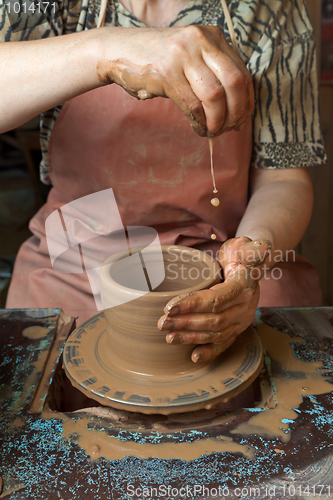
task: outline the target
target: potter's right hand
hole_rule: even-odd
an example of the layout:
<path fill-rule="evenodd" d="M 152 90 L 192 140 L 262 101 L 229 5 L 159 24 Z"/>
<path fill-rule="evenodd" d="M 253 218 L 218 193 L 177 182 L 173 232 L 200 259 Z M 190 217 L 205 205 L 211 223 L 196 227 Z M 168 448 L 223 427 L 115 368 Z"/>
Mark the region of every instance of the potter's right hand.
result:
<path fill-rule="evenodd" d="M 99 40 L 98 77 L 104 84 L 115 83 L 120 85 L 130 94 L 140 99 L 149 99 L 157 96 L 168 97 L 184 112 L 195 132 L 202 136 L 221 133 L 232 129 L 240 130 L 254 110 L 254 93 L 251 75 L 240 58 L 230 46 L 219 28 L 212 26 L 188 26 L 186 27 L 160 28 L 102 28 L 94 31 Z"/>
<path fill-rule="evenodd" d="M 213 286 L 209 289 L 197 291 L 187 295 L 175 297 L 169 301 L 164 310 L 164 314 L 158 321 L 159 330 L 169 331 L 166 336 L 166 341 L 171 344 L 197 344 L 190 357 L 194 362 L 210 361 L 226 350 L 245 329 L 250 325 L 254 318 L 259 300 L 259 281 L 264 274 L 263 267 L 271 251 L 271 242 L 265 239 L 253 241 L 246 237 L 237 237 L 226 241 L 221 247 L 218 259 L 223 271 L 224 281 Z"/>

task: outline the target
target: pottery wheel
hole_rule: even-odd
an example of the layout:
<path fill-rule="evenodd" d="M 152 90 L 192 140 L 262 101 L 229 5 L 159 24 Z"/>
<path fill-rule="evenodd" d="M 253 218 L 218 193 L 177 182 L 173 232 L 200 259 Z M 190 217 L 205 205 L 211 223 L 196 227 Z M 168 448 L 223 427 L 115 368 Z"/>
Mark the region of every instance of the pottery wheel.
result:
<path fill-rule="evenodd" d="M 247 388 L 258 375 L 262 367 L 263 351 L 260 339 L 254 328 L 250 327 L 238 337 L 231 347 L 213 362 L 190 372 L 183 373 L 178 377 L 158 379 L 123 370 L 113 364 L 107 354 L 109 348 L 107 339 L 104 313 L 100 313 L 84 323 L 69 336 L 64 349 L 64 364 L 67 375 L 73 386 L 77 388 L 87 396 L 97 401 L 104 406 L 109 406 L 123 410 L 146 413 L 158 413 L 162 414 L 186 412 L 205 408 L 209 409 L 215 404 L 227 401 Z M 172 345 L 170 345 L 170 352 L 172 357 Z"/>

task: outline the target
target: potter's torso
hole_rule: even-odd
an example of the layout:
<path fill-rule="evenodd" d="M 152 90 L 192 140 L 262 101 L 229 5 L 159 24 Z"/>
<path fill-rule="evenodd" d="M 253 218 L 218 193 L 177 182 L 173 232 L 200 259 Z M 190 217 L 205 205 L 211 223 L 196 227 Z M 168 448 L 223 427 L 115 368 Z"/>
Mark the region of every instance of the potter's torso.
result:
<path fill-rule="evenodd" d="M 238 2 L 226 0 L 239 43 L 241 58 L 248 68 L 254 80 L 256 104 L 253 120 L 253 143 L 252 166 L 260 168 L 286 168 L 318 165 L 325 162 L 325 154 L 319 122 L 318 97 L 316 81 L 316 67 L 313 31 L 303 0 L 294 0 L 290 2 L 276 2 L 276 0 L 256 0 Z M 38 13 L 14 14 L 8 19 L 5 3 L 0 8 L 0 13 L 3 20 L 0 30 L 0 42 L 10 41 L 33 40 L 96 28 L 101 6 L 101 0 L 64 0 L 54 4 L 58 10 L 52 20 Z M 221 5 L 221 0 L 189 0 L 169 26 L 183 26 L 191 24 L 214 25 L 219 26 L 231 44 L 229 32 Z M 62 108 L 62 104 L 41 115 L 41 147 L 42 151 L 41 176 L 43 182 L 50 183 L 48 160 L 48 146 L 53 127 Z M 106 26 L 141 28 L 146 26 L 134 16 L 117 0 L 108 0 L 105 21 Z"/>

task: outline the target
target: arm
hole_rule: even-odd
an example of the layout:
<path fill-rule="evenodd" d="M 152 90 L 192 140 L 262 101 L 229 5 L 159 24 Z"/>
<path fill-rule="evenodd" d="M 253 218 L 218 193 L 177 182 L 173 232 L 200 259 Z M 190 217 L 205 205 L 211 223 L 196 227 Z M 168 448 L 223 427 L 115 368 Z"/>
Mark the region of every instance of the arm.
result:
<path fill-rule="evenodd" d="M 0 43 L 0 58 L 2 70 L 0 74 L 0 86 L 2 90 L 0 105 L 0 133 L 14 128 L 43 112 L 56 106 L 77 95 L 102 85 L 98 80 L 96 73 L 96 40 L 93 32 L 84 32 L 65 36 L 60 36 L 39 40 Z"/>
<path fill-rule="evenodd" d="M 168 319 L 164 314 L 159 323 L 161 329 L 164 321 L 171 331 L 167 336 L 167 341 L 206 344 L 195 348 L 192 355 L 192 361 L 211 359 L 228 347 L 240 331 L 245 329 L 253 319 L 259 298 L 259 280 L 263 271 L 263 263 L 270 267 L 288 249 L 292 248 L 300 241 L 309 220 L 312 208 L 312 190 L 307 170 L 299 167 L 323 163 L 325 158 L 319 122 L 315 50 L 311 26 L 303 0 L 293 0 L 285 3 L 269 2 L 269 10 L 258 1 L 255 16 L 261 19 L 261 29 L 247 39 L 242 28 L 238 30 L 243 38 L 242 48 L 248 53 L 248 68 L 253 76 L 256 99 L 256 105 L 253 120 L 253 164 L 266 169 L 253 170 L 251 182 L 251 196 L 248 206 L 237 231 L 237 238 L 228 241 L 222 246 L 219 256 L 225 280 L 222 284 L 184 299 L 177 304 L 167 304 Z M 253 22 L 252 11 L 240 2 L 244 17 L 249 24 Z M 257 38 L 254 46 L 252 36 Z M 268 256 L 272 248 L 272 257 Z"/>
<path fill-rule="evenodd" d="M 313 199 L 312 186 L 307 169 L 285 169 L 281 170 L 253 170 L 251 195 L 248 206 L 237 231 L 236 238 L 227 241 L 220 250 L 219 260 L 222 267 L 225 281 L 207 290 L 197 292 L 180 300 L 174 299 L 167 304 L 164 316 L 158 321 L 161 330 L 171 330 L 166 339 L 168 343 L 203 344 L 193 349 L 192 358 L 194 362 L 212 359 L 228 348 L 239 334 L 249 326 L 254 318 L 259 299 L 259 281 L 262 276 L 262 269 L 264 264 L 270 268 L 276 262 L 271 258 L 297 246 L 306 229 L 311 215 Z"/>
<path fill-rule="evenodd" d="M 187 117 L 195 131 L 201 135 L 206 135 L 208 131 L 217 135 L 228 129 L 241 127 L 254 109 L 254 94 L 251 76 L 241 59 L 234 53 L 220 30 L 215 27 L 188 26 L 169 28 L 101 28 L 68 35 L 33 41 L 0 43 L 0 59 L 1 63 L 0 84 L 2 91 L 0 107 L 0 133 L 20 125 L 38 114 L 82 93 L 106 84 L 116 83 L 122 86 L 133 96 L 143 99 L 159 96 L 171 98 Z"/>
<path fill-rule="evenodd" d="M 246 211 L 236 233 L 236 237 L 247 236 L 253 240 L 266 239 L 272 243 L 272 252 L 267 265 L 273 265 L 275 255 L 276 259 L 287 250 L 295 248 L 301 240 L 310 221 L 313 205 L 313 191 L 310 176 L 307 168 L 295 168 L 291 169 L 276 169 L 272 170 L 258 169 L 252 169 L 251 178 L 251 197 Z"/>

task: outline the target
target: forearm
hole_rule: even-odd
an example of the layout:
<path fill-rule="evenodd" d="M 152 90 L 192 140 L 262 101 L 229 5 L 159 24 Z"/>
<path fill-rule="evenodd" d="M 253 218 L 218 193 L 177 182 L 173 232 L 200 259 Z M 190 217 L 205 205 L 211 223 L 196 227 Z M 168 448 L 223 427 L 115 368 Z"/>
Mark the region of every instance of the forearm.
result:
<path fill-rule="evenodd" d="M 1 64 L 0 85 L 2 90 L 0 108 L 0 133 L 15 127 L 44 111 L 80 94 L 103 85 L 113 83 L 121 85 L 128 93 L 137 98 L 168 97 L 178 106 L 188 119 L 194 130 L 200 135 L 206 135 L 207 131 L 219 135 L 225 130 L 240 129 L 254 110 L 254 95 L 252 78 L 244 63 L 234 52 L 218 27 L 210 26 L 187 26 L 162 28 L 129 28 L 111 27 L 88 30 L 78 33 L 36 41 L 20 42 L 6 42 L 0 44 L 0 60 Z"/>
<path fill-rule="evenodd" d="M 74 34 L 33 41 L 0 43 L 0 59 L 1 63 L 0 82 L 1 93 L 0 110 L 0 133 L 15 128 L 35 116 L 82 93 L 102 85 L 98 78 L 96 66 L 97 42 L 94 30 Z"/>
<path fill-rule="evenodd" d="M 290 169 L 278 171 L 253 171 L 251 185 L 251 196 L 248 206 L 237 231 L 236 236 L 246 236 L 252 239 L 269 239 L 272 244 L 271 266 L 276 261 L 275 257 L 281 257 L 287 250 L 295 248 L 302 238 L 310 220 L 313 206 L 313 193 L 311 181 L 307 169 Z"/>

